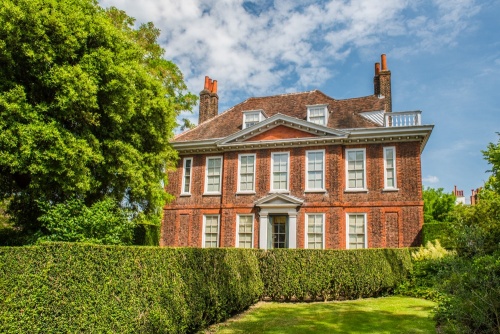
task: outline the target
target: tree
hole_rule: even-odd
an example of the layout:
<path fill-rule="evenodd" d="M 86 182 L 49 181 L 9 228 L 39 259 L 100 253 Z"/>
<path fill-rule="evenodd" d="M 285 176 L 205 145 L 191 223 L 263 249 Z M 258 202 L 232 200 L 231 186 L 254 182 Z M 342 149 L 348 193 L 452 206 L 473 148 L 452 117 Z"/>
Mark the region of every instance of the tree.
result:
<path fill-rule="evenodd" d="M 53 206 L 73 200 L 80 200 L 88 207 L 109 197 L 125 209 L 149 221 L 159 222 L 161 208 L 168 196 L 161 185 L 167 182 L 165 171 L 177 158 L 176 152 L 168 145 L 180 111 L 190 110 L 196 102 L 196 96 L 187 92 L 181 73 L 175 64 L 162 58 L 164 51 L 156 42 L 160 32 L 150 23 L 134 28 L 134 19 L 114 8 L 107 10 L 100 8 L 95 0 L 4 0 L 0 9 L 0 200 L 10 198 L 8 212 L 14 223 L 26 233 L 46 232 L 38 219 L 46 205 Z"/>
<path fill-rule="evenodd" d="M 449 215 L 453 210 L 455 206 L 455 196 L 451 194 L 444 193 L 443 188 L 436 189 L 428 187 L 428 188 L 423 190 L 424 208 L 424 223 L 440 222 L 444 222 L 449 220 Z"/>
<path fill-rule="evenodd" d="M 458 206 L 452 216 L 452 231 L 456 244 L 457 257 L 452 266 L 445 271 L 441 277 L 443 283 L 439 287 L 441 291 L 447 294 L 447 298 L 438 305 L 436 316 L 437 321 L 442 327 L 442 332 L 451 333 L 500 333 L 500 189 L 499 185 L 500 169 L 500 141 L 496 144 L 490 143 L 483 153 L 484 157 L 492 166 L 492 175 L 480 191 L 478 204 L 471 206 Z"/>

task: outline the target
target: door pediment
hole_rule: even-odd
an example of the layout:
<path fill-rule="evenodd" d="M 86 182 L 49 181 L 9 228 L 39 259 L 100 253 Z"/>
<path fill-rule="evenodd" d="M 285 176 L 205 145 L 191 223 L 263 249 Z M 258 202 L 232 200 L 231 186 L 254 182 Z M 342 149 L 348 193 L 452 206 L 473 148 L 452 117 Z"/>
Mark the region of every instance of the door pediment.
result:
<path fill-rule="evenodd" d="M 303 204 L 304 200 L 296 197 L 281 193 L 272 193 L 256 201 L 255 205 L 262 208 L 268 208 L 272 207 L 277 208 L 286 208 L 295 207 L 299 206 Z"/>

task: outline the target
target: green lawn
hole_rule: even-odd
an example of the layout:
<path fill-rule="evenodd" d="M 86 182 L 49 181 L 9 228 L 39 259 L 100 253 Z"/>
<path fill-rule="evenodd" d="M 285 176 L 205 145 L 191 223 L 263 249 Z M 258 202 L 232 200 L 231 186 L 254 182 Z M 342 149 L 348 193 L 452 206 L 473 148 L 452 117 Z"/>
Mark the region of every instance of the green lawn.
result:
<path fill-rule="evenodd" d="M 259 303 L 246 312 L 224 323 L 213 326 L 206 333 L 298 333 L 408 333 L 436 333 L 435 324 L 431 317 L 431 311 L 436 303 L 430 301 L 414 298 L 393 296 L 393 297 L 363 299 L 351 301 L 335 302 L 297 303 Z"/>

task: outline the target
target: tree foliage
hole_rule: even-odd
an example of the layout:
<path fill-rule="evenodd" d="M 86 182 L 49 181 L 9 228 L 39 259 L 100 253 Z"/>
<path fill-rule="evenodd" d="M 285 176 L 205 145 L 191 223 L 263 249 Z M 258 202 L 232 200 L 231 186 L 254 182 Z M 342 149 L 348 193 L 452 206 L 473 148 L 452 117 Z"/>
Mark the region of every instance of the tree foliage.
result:
<path fill-rule="evenodd" d="M 197 97 L 187 92 L 181 73 L 175 64 L 162 58 L 164 51 L 157 42 L 159 31 L 149 22 L 134 29 L 134 19 L 114 7 L 105 11 L 93 0 L 4 0 L 0 9 L 0 200 L 10 198 L 9 213 L 15 223 L 31 234 L 40 230 L 41 203 L 55 205 L 77 198 L 89 207 L 109 196 L 122 206 L 146 217 L 149 221 L 158 222 L 162 207 L 167 197 L 162 186 L 165 182 L 165 171 L 176 158 L 176 153 L 168 144 L 176 125 L 175 120 L 182 110 L 191 110 Z"/>
<path fill-rule="evenodd" d="M 423 190 L 424 208 L 424 223 L 441 222 L 449 221 L 450 214 L 453 210 L 455 206 L 455 196 L 451 194 L 444 193 L 443 187 L 436 189 L 428 187 L 428 188 Z"/>
<path fill-rule="evenodd" d="M 39 218 L 39 220 L 47 231 L 47 235 L 41 236 L 37 241 L 50 241 L 81 242 L 98 244 L 119 245 L 131 245 L 133 238 L 133 233 L 134 223 L 128 219 L 124 211 L 120 209 L 114 199 L 108 197 L 95 203 L 90 207 L 85 206 L 82 200 L 75 199 L 51 206 L 42 207 L 43 213 Z M 42 206 L 47 204 L 43 202 Z"/>
<path fill-rule="evenodd" d="M 442 327 L 442 332 L 449 333 L 500 333 L 500 189 L 498 181 L 500 176 L 500 142 L 497 144 L 489 143 L 487 150 L 483 151 L 484 156 L 492 165 L 492 175 L 479 194 L 479 202 L 473 206 L 457 206 L 452 216 L 453 236 L 456 242 L 457 257 L 452 266 L 442 275 L 443 283 L 438 288 L 449 297 L 438 305 L 436 318 Z"/>

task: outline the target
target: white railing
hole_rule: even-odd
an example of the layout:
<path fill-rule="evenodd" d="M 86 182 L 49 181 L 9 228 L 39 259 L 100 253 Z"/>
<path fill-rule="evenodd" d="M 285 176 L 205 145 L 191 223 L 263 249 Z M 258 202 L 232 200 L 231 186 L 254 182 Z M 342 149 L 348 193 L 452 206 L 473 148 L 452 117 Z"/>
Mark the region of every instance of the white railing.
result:
<path fill-rule="evenodd" d="M 421 125 L 421 111 L 406 111 L 404 112 L 392 112 L 384 113 L 384 127 L 399 127 L 412 126 Z"/>

